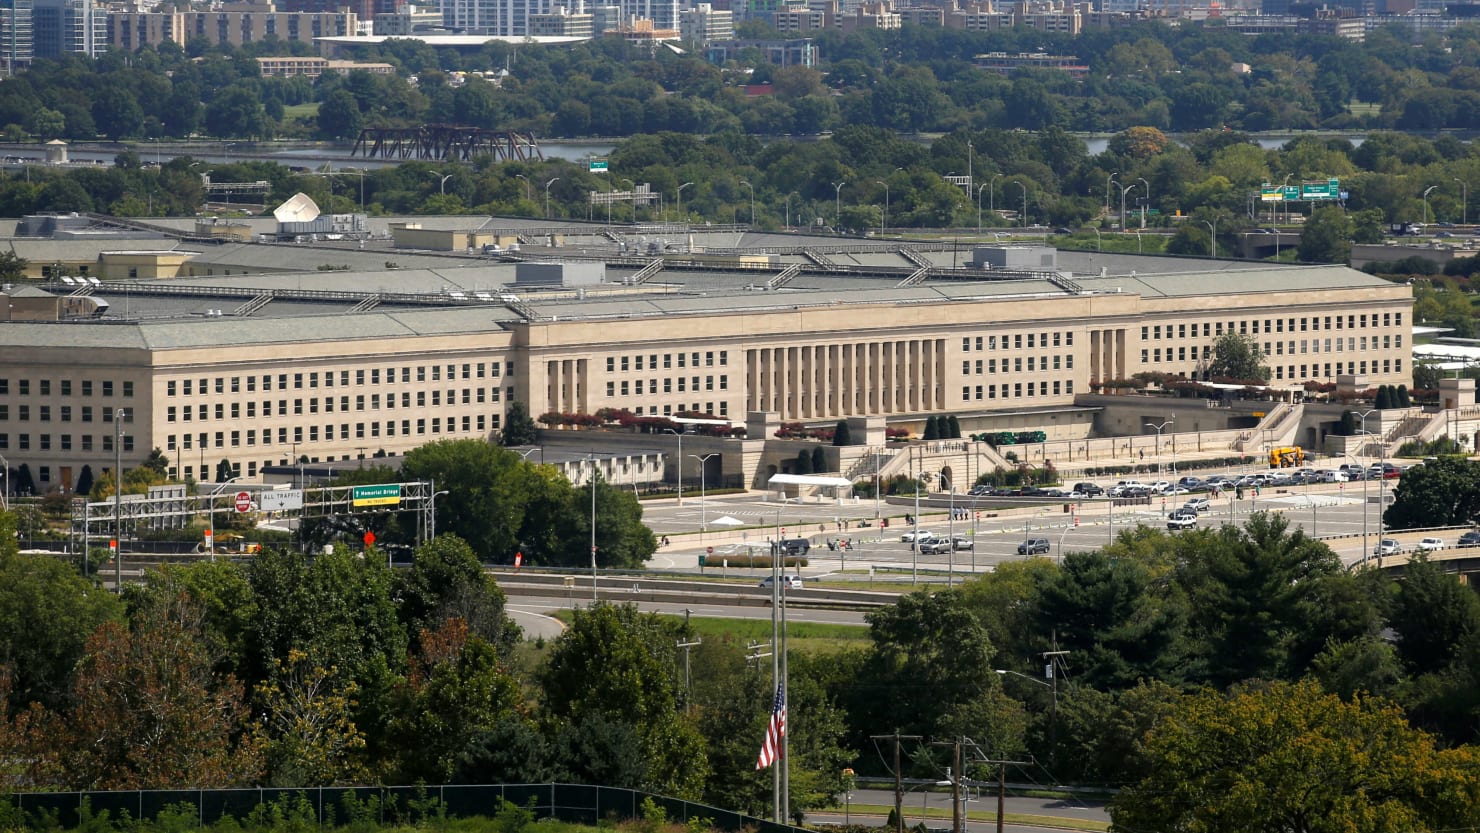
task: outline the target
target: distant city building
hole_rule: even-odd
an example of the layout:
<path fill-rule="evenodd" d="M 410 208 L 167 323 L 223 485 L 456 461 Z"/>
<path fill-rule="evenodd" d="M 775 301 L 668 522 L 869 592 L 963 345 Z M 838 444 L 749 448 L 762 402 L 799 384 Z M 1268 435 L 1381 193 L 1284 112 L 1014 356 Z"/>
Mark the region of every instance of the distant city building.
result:
<path fill-rule="evenodd" d="M 108 20 L 106 8 L 96 5 L 90 0 L 33 0 L 32 15 L 32 49 L 34 58 L 59 58 L 70 53 L 96 57 L 102 54 L 108 46 Z"/>
<path fill-rule="evenodd" d="M 594 16 L 587 13 L 572 13 L 563 8 L 556 8 L 552 13 L 531 15 L 529 35 L 537 36 L 572 37 L 591 38 L 595 33 Z"/>
<path fill-rule="evenodd" d="M 375 63 L 335 60 L 318 57 L 260 57 L 255 59 L 259 65 L 263 76 L 289 77 L 298 76 L 317 78 L 325 73 L 336 72 L 344 76 L 354 71 L 363 71 L 371 74 L 390 75 L 395 73 L 394 65 L 387 63 Z"/>
<path fill-rule="evenodd" d="M 0 0 L 0 71 L 7 75 L 29 66 L 33 56 L 32 41 L 32 0 Z"/>
<path fill-rule="evenodd" d="M 824 11 L 797 5 L 792 5 L 773 11 L 772 26 L 779 32 L 804 32 L 819 31 L 833 27 L 833 17 Z"/>
<path fill-rule="evenodd" d="M 144 46 L 172 42 L 183 46 L 193 41 L 203 40 L 210 45 L 259 43 L 270 39 L 311 43 L 318 37 L 354 35 L 360 20 L 356 13 L 344 8 L 334 12 L 283 12 L 273 4 L 224 6 L 211 12 L 113 12 L 108 15 L 108 42 L 115 48 L 132 51 Z"/>
<path fill-rule="evenodd" d="M 684 41 L 704 45 L 715 41 L 728 40 L 734 38 L 734 28 L 733 13 L 727 10 L 718 10 L 710 3 L 697 3 L 693 9 L 685 10 L 680 13 L 680 35 Z"/>
<path fill-rule="evenodd" d="M 817 47 L 812 39 L 803 38 L 783 40 L 733 40 L 709 43 L 705 48 L 705 59 L 711 63 L 722 65 L 747 50 L 757 50 L 768 63 L 777 66 L 801 66 L 814 67 L 818 59 Z"/>
<path fill-rule="evenodd" d="M 433 7 L 407 5 L 390 12 L 378 12 L 373 17 L 373 34 L 384 36 L 404 36 L 423 31 L 440 29 L 443 22 L 443 16 L 439 8 Z"/>
<path fill-rule="evenodd" d="M 1076 56 L 1061 56 L 1042 53 L 1019 53 L 1011 55 L 999 52 L 977 55 L 974 62 L 979 68 L 1005 75 L 1011 75 L 1021 68 L 1048 69 L 1055 69 L 1067 72 L 1075 78 L 1083 78 L 1088 71 L 1088 67 L 1082 59 Z"/>

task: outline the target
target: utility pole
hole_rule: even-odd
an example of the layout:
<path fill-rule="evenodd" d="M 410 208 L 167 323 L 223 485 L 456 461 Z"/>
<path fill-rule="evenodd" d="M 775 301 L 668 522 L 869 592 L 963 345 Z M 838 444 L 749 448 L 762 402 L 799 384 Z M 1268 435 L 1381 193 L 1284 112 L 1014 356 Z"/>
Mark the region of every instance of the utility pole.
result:
<path fill-rule="evenodd" d="M 692 707 L 691 678 L 690 653 L 692 648 L 702 645 L 702 638 L 696 637 L 691 641 L 679 640 L 675 645 L 684 651 L 685 710 L 686 713 L 691 713 Z M 685 607 L 684 613 L 685 629 L 687 633 L 691 610 Z"/>
<path fill-rule="evenodd" d="M 952 790 L 952 833 L 965 833 L 962 815 L 961 785 L 964 738 L 958 737 L 955 741 L 947 742 L 933 742 L 931 746 L 947 746 L 952 747 L 952 766 L 948 769 Z"/>
<path fill-rule="evenodd" d="M 879 735 L 871 736 L 871 740 L 893 740 L 893 766 L 895 781 L 895 800 L 894 809 L 896 821 L 895 833 L 903 833 L 904 827 L 903 807 L 904 789 L 902 780 L 901 757 L 901 740 L 920 740 L 921 736 L 911 735 L 900 735 L 897 730 L 889 735 Z"/>
<path fill-rule="evenodd" d="M 996 829 L 997 833 L 1004 833 L 1005 807 L 1005 773 L 1007 765 L 1027 766 L 1029 762 L 1001 760 L 982 760 L 978 762 L 999 766 L 998 785 L 998 800 Z"/>

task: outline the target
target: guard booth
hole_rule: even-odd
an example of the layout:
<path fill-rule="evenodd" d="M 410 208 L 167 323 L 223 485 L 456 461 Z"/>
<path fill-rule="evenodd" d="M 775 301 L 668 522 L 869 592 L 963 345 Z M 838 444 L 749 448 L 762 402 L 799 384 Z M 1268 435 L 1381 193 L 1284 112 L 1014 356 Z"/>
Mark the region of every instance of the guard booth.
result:
<path fill-rule="evenodd" d="M 846 478 L 834 476 L 822 476 L 778 474 L 770 477 L 766 486 L 777 502 L 835 502 L 840 505 L 852 489 L 852 481 Z"/>

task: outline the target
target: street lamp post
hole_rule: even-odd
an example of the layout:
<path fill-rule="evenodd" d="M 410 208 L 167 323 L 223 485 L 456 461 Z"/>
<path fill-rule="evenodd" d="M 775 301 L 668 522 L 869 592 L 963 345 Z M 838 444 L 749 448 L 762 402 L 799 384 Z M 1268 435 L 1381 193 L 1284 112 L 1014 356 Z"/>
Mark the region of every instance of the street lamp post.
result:
<path fill-rule="evenodd" d="M 677 505 L 682 506 L 683 496 L 683 485 L 682 481 L 683 469 L 683 462 L 682 441 L 683 431 L 671 428 L 665 428 L 663 432 L 672 433 L 677 437 L 677 459 L 678 463 L 677 480 Z"/>
<path fill-rule="evenodd" d="M 834 223 L 836 227 L 840 222 L 840 195 L 841 189 L 848 183 L 845 181 L 839 182 L 831 183 L 835 189 L 835 216 Z"/>
<path fill-rule="evenodd" d="M 114 531 L 116 547 L 115 558 L 115 592 L 122 595 L 122 544 L 121 511 L 122 468 L 121 460 L 122 440 L 122 426 L 126 409 L 119 408 L 114 411 L 115 434 L 114 441 L 115 450 L 114 493 Z"/>
<path fill-rule="evenodd" d="M 432 170 L 428 172 L 440 177 L 439 188 L 439 193 L 441 196 L 445 196 L 445 182 L 454 176 L 454 174 L 441 175 L 440 171 Z"/>
<path fill-rule="evenodd" d="M 1454 181 L 1460 183 L 1462 187 L 1462 224 L 1468 225 L 1467 214 L 1467 205 L 1468 201 L 1467 192 L 1467 182 L 1459 178 L 1454 178 Z"/>
<path fill-rule="evenodd" d="M 1025 229 L 1027 226 L 1027 189 L 1025 184 L 1020 181 L 1014 181 L 1014 184 L 1018 184 L 1022 191 L 1022 207 L 1021 224 Z"/>
<path fill-rule="evenodd" d="M 1153 428 L 1156 432 L 1157 439 L 1156 442 L 1156 453 L 1158 460 L 1158 474 L 1162 474 L 1162 467 L 1160 461 L 1160 442 L 1162 431 L 1166 426 L 1174 423 L 1174 419 L 1170 418 L 1160 424 L 1150 423 L 1144 423 L 1145 427 Z M 1175 465 L 1173 456 L 1173 472 L 1175 472 Z"/>
<path fill-rule="evenodd" d="M 694 184 L 692 181 L 679 185 L 676 192 L 677 204 L 677 211 L 680 222 L 684 220 L 684 214 L 682 208 L 682 193 L 683 189 Z"/>
<path fill-rule="evenodd" d="M 740 180 L 739 183 L 745 186 L 749 189 L 750 199 L 750 225 L 755 226 L 755 204 L 754 189 L 752 184 L 746 180 Z"/>
<path fill-rule="evenodd" d="M 707 531 L 707 511 L 706 504 L 707 482 L 707 460 L 718 455 L 718 453 L 708 453 L 710 454 L 700 455 L 693 454 L 689 455 L 700 461 L 701 466 L 701 535 Z"/>
<path fill-rule="evenodd" d="M 989 182 L 988 194 L 989 204 L 989 211 L 995 215 L 995 181 L 1003 175 L 1000 174 L 995 174 Z"/>
<path fill-rule="evenodd" d="M 1014 671 L 1005 669 L 994 669 L 998 675 L 1005 676 L 1010 674 L 1028 680 L 1051 690 L 1051 715 L 1050 720 L 1051 752 L 1056 744 L 1057 679 L 1058 675 L 1051 670 L 1054 657 L 1064 652 L 1047 652 L 1050 665 L 1044 667 L 1051 682 L 1045 682 L 1034 677 Z"/>
<path fill-rule="evenodd" d="M 1365 427 L 1365 421 L 1368 416 L 1379 411 L 1375 408 L 1356 414 L 1361 422 L 1360 433 L 1363 437 L 1362 462 L 1361 469 L 1363 484 L 1363 531 L 1362 538 L 1363 552 L 1360 563 L 1365 564 L 1371 552 L 1368 527 L 1369 497 L 1369 468 L 1365 461 L 1367 456 L 1366 448 L 1371 436 Z"/>
<path fill-rule="evenodd" d="M 441 490 L 432 492 L 430 500 L 430 515 L 428 525 L 428 540 L 435 540 L 436 532 L 436 506 L 435 501 L 438 496 L 450 494 L 449 490 Z"/>
<path fill-rule="evenodd" d="M 882 238 L 887 232 L 887 224 L 890 201 L 890 194 L 889 185 L 885 182 L 881 180 L 874 181 L 884 187 L 886 195 L 884 210 L 881 221 L 880 232 Z"/>
<path fill-rule="evenodd" d="M 515 177 L 523 181 L 524 185 L 526 200 L 528 203 L 532 198 L 530 191 L 531 189 L 531 183 L 525 174 L 514 174 Z"/>
<path fill-rule="evenodd" d="M 1145 193 L 1145 200 L 1140 213 L 1140 227 L 1145 230 L 1146 224 L 1146 219 L 1150 204 L 1150 197 L 1149 184 L 1145 178 L 1138 177 L 1138 181 L 1142 183 Z"/>
<path fill-rule="evenodd" d="M 594 454 L 590 454 L 587 458 L 591 461 L 592 467 L 591 475 L 590 546 L 593 590 L 593 605 L 598 600 L 597 577 L 596 512 L 597 462 Z"/>
<path fill-rule="evenodd" d="M 1216 259 L 1216 227 L 1217 219 L 1215 216 L 1212 221 L 1201 221 L 1206 225 L 1210 228 L 1210 257 Z"/>
<path fill-rule="evenodd" d="M 1112 171 L 1107 176 L 1107 185 L 1105 195 L 1105 202 L 1104 213 L 1109 216 L 1110 210 L 1110 197 L 1112 186 L 1114 183 L 1114 178 L 1120 171 Z"/>
<path fill-rule="evenodd" d="M 977 187 L 978 220 L 977 225 L 977 233 L 981 234 L 983 226 L 982 213 L 982 202 L 981 198 L 983 190 L 989 187 L 990 182 Z"/>
<path fill-rule="evenodd" d="M 1126 229 L 1126 196 L 1129 190 L 1134 190 L 1134 183 L 1121 189 L 1121 194 L 1120 227 L 1123 233 Z"/>
<path fill-rule="evenodd" d="M 1430 193 L 1439 187 L 1438 185 L 1432 185 L 1425 189 L 1422 194 L 1423 204 L 1423 220 L 1424 224 L 1428 224 L 1428 198 Z"/>
<path fill-rule="evenodd" d="M 550 187 L 556 182 L 560 180 L 560 177 L 554 177 L 547 181 L 544 186 L 545 194 L 545 218 L 548 219 L 550 215 Z"/>

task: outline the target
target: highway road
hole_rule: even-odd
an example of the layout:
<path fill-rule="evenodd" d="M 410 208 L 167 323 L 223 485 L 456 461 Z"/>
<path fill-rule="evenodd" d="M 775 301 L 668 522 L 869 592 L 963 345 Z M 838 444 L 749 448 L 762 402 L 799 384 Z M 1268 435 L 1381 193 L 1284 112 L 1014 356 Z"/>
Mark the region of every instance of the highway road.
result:
<path fill-rule="evenodd" d="M 903 524 L 902 514 L 913 507 L 883 504 L 877 510 L 892 519 L 888 528 L 858 526 L 859 519 L 873 520 L 874 502 L 779 504 L 748 496 L 709 498 L 702 507 L 692 497 L 682 506 L 645 507 L 645 519 L 660 535 L 695 529 L 704 522 L 727 516 L 753 526 L 738 533 L 726 532 L 727 541 L 710 544 L 694 536 L 653 556 L 649 569 L 687 571 L 698 570 L 698 557 L 709 545 L 715 548 L 707 562 L 730 574 L 746 572 L 723 567 L 725 555 L 765 550 L 778 529 L 784 537 L 806 537 L 814 542 L 804 574 L 869 581 L 869 567 L 875 568 L 873 579 L 897 581 L 901 573 L 924 582 L 989 570 L 1001 563 L 1021 558 L 1015 548 L 1028 537 L 1049 539 L 1049 557 L 1100 547 L 1112 540 L 1116 532 L 1140 523 L 1165 530 L 1167 513 L 1181 507 L 1187 496 L 1155 497 L 1149 505 L 1109 507 L 1108 501 L 1085 501 L 1066 514 L 1063 501 L 980 519 L 963 498 L 967 520 L 949 521 L 949 512 L 922 510 L 920 528 L 940 534 L 967 535 L 974 548 L 945 555 L 917 555 L 899 537 L 913 528 Z M 1377 482 L 1265 488 L 1260 496 L 1236 502 L 1230 492 L 1212 500 L 1211 509 L 1199 517 L 1200 528 L 1240 522 L 1256 511 L 1280 512 L 1296 527 L 1326 541 L 1348 565 L 1362 559 L 1364 529 L 1369 550 L 1376 545 L 1380 525 Z M 829 551 L 826 542 L 840 538 L 849 538 L 854 546 L 851 552 Z M 1389 535 L 1411 548 L 1421 534 Z M 1442 535 L 1452 547 L 1458 532 Z M 1384 490 L 1388 503 L 1392 500 L 1390 480 Z"/>

